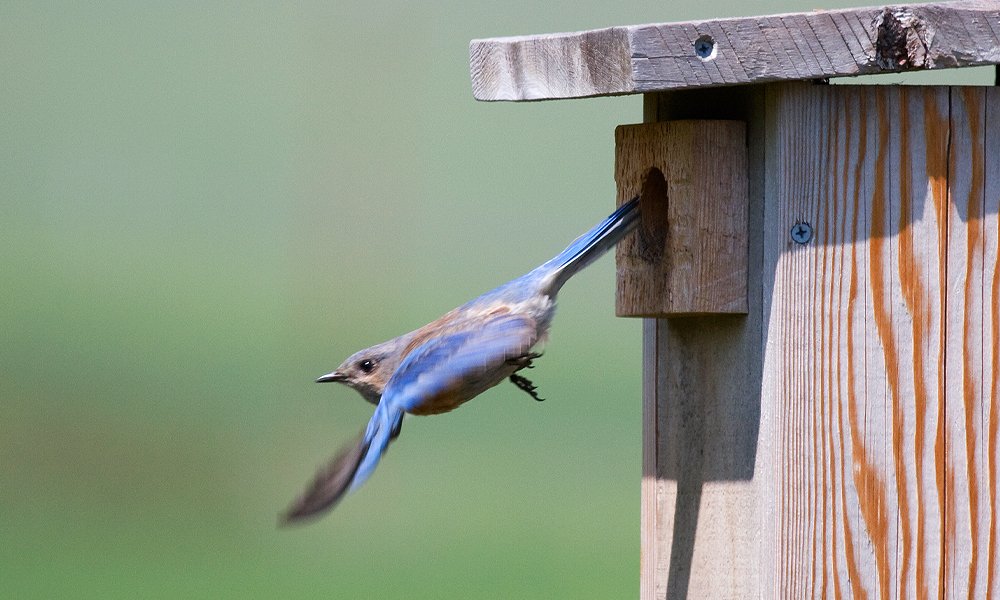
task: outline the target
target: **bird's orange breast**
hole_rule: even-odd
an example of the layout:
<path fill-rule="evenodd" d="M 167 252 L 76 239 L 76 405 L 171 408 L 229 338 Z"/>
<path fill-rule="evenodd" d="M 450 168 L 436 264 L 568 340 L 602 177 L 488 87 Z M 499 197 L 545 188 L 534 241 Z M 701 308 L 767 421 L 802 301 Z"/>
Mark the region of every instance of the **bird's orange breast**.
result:
<path fill-rule="evenodd" d="M 420 405 L 415 407 L 408 412 L 415 415 L 430 415 L 439 414 L 451 411 L 472 398 L 464 397 L 458 384 L 450 388 L 423 400 Z"/>

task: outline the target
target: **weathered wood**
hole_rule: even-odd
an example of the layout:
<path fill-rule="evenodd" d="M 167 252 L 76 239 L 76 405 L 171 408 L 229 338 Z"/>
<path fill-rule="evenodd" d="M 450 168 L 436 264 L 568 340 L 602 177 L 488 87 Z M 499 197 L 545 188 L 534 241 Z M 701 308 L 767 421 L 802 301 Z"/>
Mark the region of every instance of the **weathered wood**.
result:
<path fill-rule="evenodd" d="M 772 529 L 773 589 L 795 596 L 834 595 L 893 597 L 938 596 L 943 564 L 941 554 L 945 504 L 943 415 L 947 231 L 945 221 L 949 92 L 947 88 L 858 88 L 793 86 L 776 88 L 768 106 L 768 132 L 775 134 L 774 160 L 769 162 L 768 223 L 765 265 L 773 264 L 768 360 L 765 366 L 765 410 L 773 410 L 781 444 L 774 456 L 780 505 Z M 810 221 L 817 234 L 811 243 L 799 246 L 789 239 L 789 228 L 797 221 Z"/>
<path fill-rule="evenodd" d="M 477 100 L 537 100 L 651 92 L 698 87 L 800 79 L 812 79 L 925 69 L 937 69 L 1000 63 L 1000 3 L 996 0 L 964 0 L 956 2 L 886 6 L 753 17 L 615 27 L 583 32 L 474 40 L 469 44 L 473 94 Z"/>
<path fill-rule="evenodd" d="M 981 480 L 983 515 L 976 527 L 977 531 L 986 530 L 985 582 L 994 598 L 1000 595 L 996 590 L 1000 585 L 1000 488 L 998 481 L 1000 449 L 1000 117 L 1000 87 L 983 91 L 986 97 L 984 159 L 985 181 L 983 224 L 982 311 L 981 324 L 983 353 L 981 383 L 985 425 L 979 428 L 985 435 L 976 458 L 975 471 L 986 474 Z"/>
<path fill-rule="evenodd" d="M 648 320 L 645 325 L 643 530 L 642 597 L 925 597 L 1000 598 L 1000 502 L 997 477 L 1000 452 L 1000 223 L 1000 88 L 766 85 L 766 101 L 747 122 L 764 122 L 749 135 L 751 181 L 763 181 L 763 190 L 751 193 L 751 258 L 751 280 L 750 311 L 747 317 Z M 792 227 L 807 222 L 814 233 L 804 244 L 792 240 Z"/>
<path fill-rule="evenodd" d="M 949 224 L 947 342 L 946 354 L 945 445 L 947 450 L 946 474 L 946 596 L 983 599 L 989 590 L 998 593 L 997 564 L 997 520 L 1000 516 L 997 496 L 996 467 L 998 436 L 997 364 L 1000 341 L 998 300 L 997 215 L 1000 198 L 1000 89 L 967 88 L 954 90 L 952 98 L 948 218 Z"/>
<path fill-rule="evenodd" d="M 637 234 L 618 243 L 617 315 L 660 317 L 684 315 L 728 313 L 744 314 L 747 310 L 747 160 L 744 122 L 734 121 L 687 120 L 619 126 L 616 130 L 616 180 L 622 201 L 641 193 L 643 218 Z"/>
<path fill-rule="evenodd" d="M 765 397 L 772 398 L 782 444 L 778 457 L 780 511 L 774 526 L 775 588 L 795 596 L 845 593 L 900 597 L 985 597 L 987 560 L 996 559 L 997 546 L 988 540 L 989 480 L 996 469 L 977 457 L 997 438 L 988 436 L 989 399 L 983 395 L 983 356 L 995 354 L 995 342 L 981 336 L 991 318 L 982 306 L 984 200 L 983 155 L 984 140 L 983 89 L 913 88 L 795 88 L 777 90 L 767 110 L 777 146 L 768 197 L 776 226 L 769 231 L 765 262 L 775 261 L 769 336 L 776 346 L 765 367 Z M 788 223 L 809 219 L 818 233 L 814 242 L 802 248 L 788 241 Z"/>
<path fill-rule="evenodd" d="M 755 477 L 754 465 L 760 414 L 759 385 L 760 328 L 759 319 L 715 315 L 673 319 L 644 319 L 644 344 L 661 358 L 647 371 L 653 393 L 644 399 L 644 427 L 660 442 L 657 449 L 645 443 L 642 503 L 644 524 L 640 591 L 642 599 L 725 598 L 758 597 L 750 591 L 759 588 L 763 562 L 761 554 L 746 551 L 761 546 L 761 513 L 770 510 L 760 487 L 767 485 L 766 479 Z"/>

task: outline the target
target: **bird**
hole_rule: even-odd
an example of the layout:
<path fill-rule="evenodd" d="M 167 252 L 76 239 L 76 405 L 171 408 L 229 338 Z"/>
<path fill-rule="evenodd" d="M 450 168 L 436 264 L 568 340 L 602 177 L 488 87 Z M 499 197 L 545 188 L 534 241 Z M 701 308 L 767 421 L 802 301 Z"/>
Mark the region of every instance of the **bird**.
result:
<path fill-rule="evenodd" d="M 557 294 L 568 279 L 616 245 L 639 221 L 639 196 L 634 197 L 541 266 L 450 311 L 423 327 L 352 354 L 333 371 L 316 378 L 317 383 L 338 382 L 355 390 L 375 408 L 367 427 L 316 474 L 312 483 L 283 514 L 280 522 L 288 524 L 315 517 L 333 508 L 345 495 L 358 489 L 371 475 L 391 442 L 399 436 L 404 414 L 431 415 L 448 412 L 507 379 L 536 400 L 542 400 L 533 382 L 517 372 L 531 367 L 542 353 L 532 351 L 546 342 L 554 315 Z"/>

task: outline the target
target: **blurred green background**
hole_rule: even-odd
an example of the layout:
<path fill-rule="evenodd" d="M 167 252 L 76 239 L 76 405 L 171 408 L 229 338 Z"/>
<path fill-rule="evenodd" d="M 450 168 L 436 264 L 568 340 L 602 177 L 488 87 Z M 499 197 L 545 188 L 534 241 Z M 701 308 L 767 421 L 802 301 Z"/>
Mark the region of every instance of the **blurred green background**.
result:
<path fill-rule="evenodd" d="M 0 7 L 0 325 L 0 598 L 591 598 L 634 597 L 638 591 L 640 443 L 640 322 L 613 318 L 613 260 L 602 260 L 565 287 L 547 354 L 532 374 L 547 402 L 538 403 L 506 384 L 449 415 L 411 420 L 372 480 L 325 518 L 305 527 L 278 530 L 275 518 L 333 452 L 364 425 L 372 409 L 349 389 L 311 383 L 355 350 L 411 329 L 547 259 L 609 211 L 613 203 L 613 127 L 642 120 L 640 97 L 520 104 L 476 104 L 470 93 L 466 46 L 471 38 L 810 9 L 807 2 L 573 2 L 180 3 L 3 3 Z"/>

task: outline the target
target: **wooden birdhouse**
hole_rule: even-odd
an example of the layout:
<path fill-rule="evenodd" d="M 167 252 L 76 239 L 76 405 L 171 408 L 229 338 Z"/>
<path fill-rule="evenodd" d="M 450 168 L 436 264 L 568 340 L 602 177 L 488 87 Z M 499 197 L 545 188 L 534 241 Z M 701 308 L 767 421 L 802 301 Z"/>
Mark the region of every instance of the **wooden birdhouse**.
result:
<path fill-rule="evenodd" d="M 644 318 L 642 534 L 641 589 L 643 598 L 856 597 L 1000 598 L 1000 221 L 1000 87 L 968 86 L 828 85 L 830 77 L 1000 64 L 1000 1 L 967 1 L 619 27 L 576 33 L 477 40 L 470 47 L 473 90 L 479 100 L 538 100 L 641 93 L 644 97 L 643 123 L 617 127 L 615 176 L 619 203 L 641 193 L 642 224 L 618 248 L 617 314 Z"/>

